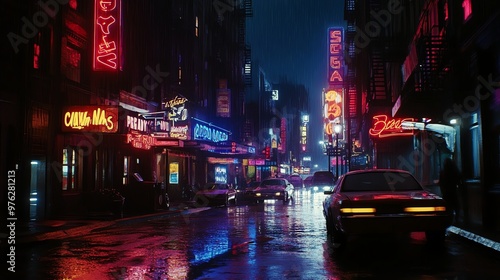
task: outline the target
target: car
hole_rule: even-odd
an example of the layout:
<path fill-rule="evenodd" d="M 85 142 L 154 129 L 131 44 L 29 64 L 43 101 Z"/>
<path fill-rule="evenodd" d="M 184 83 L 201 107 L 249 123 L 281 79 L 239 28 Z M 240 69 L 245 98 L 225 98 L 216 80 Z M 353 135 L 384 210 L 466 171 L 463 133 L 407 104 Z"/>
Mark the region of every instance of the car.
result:
<path fill-rule="evenodd" d="M 293 174 L 288 177 L 288 181 L 293 185 L 295 189 L 300 189 L 304 187 L 303 179 L 297 174 Z"/>
<path fill-rule="evenodd" d="M 224 183 L 212 182 L 204 185 L 201 189 L 196 191 L 194 198 L 195 206 L 223 205 L 227 207 L 230 203 L 237 204 L 236 191 L 230 184 Z"/>
<path fill-rule="evenodd" d="M 313 191 L 324 191 L 331 190 L 333 187 L 335 183 L 335 177 L 332 172 L 328 171 L 318 171 L 314 172 L 312 180 L 311 185 Z"/>
<path fill-rule="evenodd" d="M 353 235 L 390 234 L 417 232 L 425 232 L 428 243 L 444 243 L 446 230 L 452 223 L 452 213 L 446 206 L 445 200 L 435 194 L 424 189 L 411 173 L 407 171 L 394 169 L 371 169 L 364 170 L 351 171 L 341 176 L 333 190 L 325 191 L 326 198 L 323 202 L 323 212 L 326 222 L 326 227 L 328 235 L 332 242 L 341 246 L 346 245 L 349 236 Z"/>
<path fill-rule="evenodd" d="M 307 176 L 303 181 L 305 189 L 306 188 L 308 188 L 312 186 L 312 184 L 313 176 L 311 175 L 309 176 Z"/>
<path fill-rule="evenodd" d="M 284 178 L 269 178 L 261 181 L 258 187 L 254 189 L 247 192 L 247 197 L 253 199 L 257 202 L 261 203 L 265 200 L 282 200 L 283 204 L 287 204 L 293 197 L 294 188 L 292 184 L 288 180 Z"/>

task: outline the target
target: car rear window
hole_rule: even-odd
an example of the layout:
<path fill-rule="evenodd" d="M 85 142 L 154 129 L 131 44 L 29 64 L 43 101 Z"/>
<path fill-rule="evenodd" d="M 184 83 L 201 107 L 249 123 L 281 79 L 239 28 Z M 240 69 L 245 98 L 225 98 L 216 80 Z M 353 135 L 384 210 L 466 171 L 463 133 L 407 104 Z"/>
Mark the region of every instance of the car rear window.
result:
<path fill-rule="evenodd" d="M 284 180 L 276 179 L 269 179 L 271 180 L 266 180 L 262 181 L 261 185 L 259 186 L 272 186 L 285 185 L 285 184 Z"/>
<path fill-rule="evenodd" d="M 363 173 L 346 175 L 342 184 L 342 191 L 348 192 L 359 191 L 401 191 L 422 190 L 422 188 L 415 178 L 407 173 L 397 172 L 373 172 L 371 173 Z"/>

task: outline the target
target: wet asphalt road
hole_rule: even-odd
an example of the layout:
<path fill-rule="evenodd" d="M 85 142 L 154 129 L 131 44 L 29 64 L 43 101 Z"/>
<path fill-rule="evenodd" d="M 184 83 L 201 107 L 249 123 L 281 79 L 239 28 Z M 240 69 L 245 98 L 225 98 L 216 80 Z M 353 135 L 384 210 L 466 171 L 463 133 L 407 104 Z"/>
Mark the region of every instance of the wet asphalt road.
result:
<path fill-rule="evenodd" d="M 185 214 L 166 218 L 131 222 L 93 231 L 89 234 L 62 240 L 54 240 L 22 245 L 18 251 L 16 279 L 245 279 L 467 279 L 499 279 L 500 259 L 473 244 L 468 244 L 452 236 L 448 237 L 445 248 L 433 248 L 426 244 L 424 235 L 420 233 L 402 236 L 353 238 L 345 250 L 339 252 L 328 243 L 321 207 L 324 194 L 300 191 L 288 206 L 278 202 L 268 201 L 263 204 L 244 203 L 234 206 L 195 209 Z"/>

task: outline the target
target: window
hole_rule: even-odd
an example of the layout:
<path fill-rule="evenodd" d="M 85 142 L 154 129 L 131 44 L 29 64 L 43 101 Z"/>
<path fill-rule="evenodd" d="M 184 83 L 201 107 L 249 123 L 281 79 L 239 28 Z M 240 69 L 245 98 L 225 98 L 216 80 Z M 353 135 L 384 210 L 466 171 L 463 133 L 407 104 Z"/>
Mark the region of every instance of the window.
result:
<path fill-rule="evenodd" d="M 462 5 L 463 10 L 464 14 L 464 21 L 467 21 L 472 15 L 472 5 L 471 0 L 463 0 Z"/>
<path fill-rule="evenodd" d="M 122 181 L 123 185 L 127 185 L 129 182 L 129 170 L 130 166 L 129 161 L 130 163 L 130 157 L 128 156 L 124 156 L 123 165 L 123 177 Z"/>
<path fill-rule="evenodd" d="M 82 183 L 82 179 L 83 155 L 82 149 L 76 148 L 68 147 L 63 149 L 62 160 L 62 191 L 78 191 Z"/>
<path fill-rule="evenodd" d="M 479 126 L 476 124 L 470 128 L 471 144 L 471 162 L 472 174 L 473 178 L 479 178 L 480 176 L 480 145 Z"/>
<path fill-rule="evenodd" d="M 195 36 L 198 37 L 199 35 L 199 20 L 197 16 L 195 18 Z"/>

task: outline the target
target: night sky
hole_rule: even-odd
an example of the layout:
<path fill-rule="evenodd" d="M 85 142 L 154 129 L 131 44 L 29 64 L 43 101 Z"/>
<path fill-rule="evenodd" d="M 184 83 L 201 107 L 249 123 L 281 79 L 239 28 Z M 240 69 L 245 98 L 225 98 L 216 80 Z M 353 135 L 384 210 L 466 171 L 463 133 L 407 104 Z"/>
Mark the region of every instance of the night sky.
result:
<path fill-rule="evenodd" d="M 281 77 L 285 77 L 292 82 L 305 85 L 309 92 L 310 98 L 310 108 L 315 114 L 311 116 L 311 122 L 310 147 L 313 153 L 320 153 L 318 141 L 322 135 L 321 109 L 321 89 L 327 86 L 327 28 L 333 26 L 346 26 L 343 19 L 344 7 L 344 0 L 253 0 L 253 16 L 247 20 L 247 41 L 252 50 L 252 60 L 258 60 L 268 79 L 272 83 L 277 83 Z"/>

